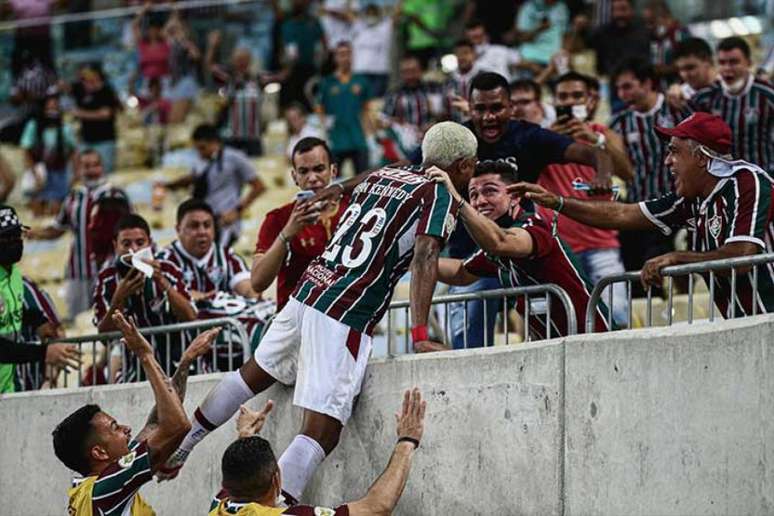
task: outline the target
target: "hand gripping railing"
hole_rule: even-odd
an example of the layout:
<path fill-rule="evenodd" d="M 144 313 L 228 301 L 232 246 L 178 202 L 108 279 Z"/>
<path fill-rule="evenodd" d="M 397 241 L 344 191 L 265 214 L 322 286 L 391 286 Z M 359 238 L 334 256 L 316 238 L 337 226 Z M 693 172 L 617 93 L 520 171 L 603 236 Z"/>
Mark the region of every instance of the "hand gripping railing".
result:
<path fill-rule="evenodd" d="M 667 325 L 671 325 L 673 321 L 674 278 L 688 275 L 688 307 L 687 322 L 692 324 L 694 317 L 695 274 L 706 274 L 709 293 L 708 320 L 715 321 L 715 294 L 716 272 L 730 270 L 731 296 L 729 303 L 729 317 L 736 318 L 737 294 L 737 277 L 739 268 L 751 268 L 752 300 L 752 316 L 759 313 L 757 300 L 758 292 L 759 266 L 774 263 L 774 253 L 754 255 L 670 266 L 661 269 L 661 275 L 667 278 L 667 306 L 666 313 Z M 632 328 L 632 283 L 640 281 L 640 271 L 602 277 L 595 286 L 590 296 L 586 312 L 586 324 L 587 332 L 594 327 L 595 308 L 600 300 L 605 288 L 615 283 L 625 282 L 627 293 L 627 315 L 626 328 Z M 646 308 L 645 327 L 651 327 L 653 323 L 653 301 L 652 286 L 648 286 L 646 294 Z M 613 306 L 613 288 L 608 290 L 607 306 Z M 608 323 L 612 323 L 612 310 L 608 315 Z"/>
<path fill-rule="evenodd" d="M 566 291 L 554 284 L 545 284 L 540 285 L 488 290 L 477 292 L 443 295 L 434 297 L 431 302 L 432 306 L 459 303 L 464 303 L 464 347 L 468 348 L 467 334 L 468 320 L 468 303 L 472 301 L 482 301 L 501 298 L 504 314 L 508 311 L 508 299 L 523 297 L 524 341 L 530 340 L 529 327 L 531 301 L 545 301 L 545 314 L 547 323 L 551 321 L 552 295 L 556 296 L 562 304 L 566 314 L 567 333 L 571 335 L 577 333 L 577 317 L 571 300 Z M 392 312 L 403 310 L 405 315 L 401 322 L 407 329 L 410 319 L 409 314 L 410 300 L 402 300 L 391 303 L 387 313 L 388 355 L 393 356 L 397 354 L 395 347 L 395 338 L 398 332 Z M 483 302 L 484 342 L 487 342 L 487 304 Z M 404 352 L 411 352 L 412 348 L 408 331 L 403 331 L 404 337 Z M 504 331 L 506 338 L 506 343 L 510 343 L 510 334 L 507 317 L 504 317 Z M 447 309 L 443 331 L 444 337 L 449 335 L 449 318 Z M 551 338 L 551 323 L 546 325 L 546 338 Z"/>
<path fill-rule="evenodd" d="M 205 358 L 208 363 L 203 369 L 202 356 L 197 361 L 197 371 L 208 370 L 218 370 L 225 367 L 234 371 L 235 357 L 242 358 L 236 367 L 251 356 L 250 344 L 247 333 L 242 323 L 233 317 L 223 317 L 154 327 L 138 328 L 141 334 L 149 339 L 161 360 L 160 365 L 167 375 L 172 375 L 175 367 L 174 363 L 197 334 L 203 330 L 215 327 L 222 327 L 224 331 L 218 336 L 219 342 L 212 346 L 211 357 Z M 123 335 L 119 331 L 105 333 L 56 339 L 49 342 L 74 344 L 80 347 L 82 358 L 91 356 L 91 384 L 96 384 L 98 369 L 104 365 L 100 343 L 106 348 L 106 362 L 110 363 L 112 357 L 121 356 L 121 379 L 132 381 L 130 372 L 135 375 L 134 382 L 140 375 L 140 363 L 128 364 L 127 359 L 131 360 L 130 353 L 126 352 L 120 339 Z M 77 386 L 83 385 L 83 367 L 79 367 L 77 373 Z M 112 383 L 115 376 L 111 370 L 105 379 L 107 383 Z M 64 387 L 68 387 L 68 375 L 64 374 Z M 90 344 L 90 350 L 83 350 Z"/>

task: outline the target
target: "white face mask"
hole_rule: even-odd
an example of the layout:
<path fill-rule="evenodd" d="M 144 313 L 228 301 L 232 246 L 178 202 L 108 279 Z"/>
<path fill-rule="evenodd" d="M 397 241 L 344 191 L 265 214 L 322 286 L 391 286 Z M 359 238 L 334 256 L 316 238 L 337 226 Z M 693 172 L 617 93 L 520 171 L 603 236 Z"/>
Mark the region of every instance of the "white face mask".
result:
<path fill-rule="evenodd" d="M 588 112 L 587 107 L 584 103 L 579 105 L 572 105 L 572 113 L 573 117 L 577 119 L 582 121 L 586 121 L 588 117 Z"/>
<path fill-rule="evenodd" d="M 727 83 L 721 78 L 721 84 L 724 90 L 728 93 L 735 94 L 740 92 L 745 86 L 749 77 L 743 77 L 732 83 Z"/>
<path fill-rule="evenodd" d="M 102 178 L 98 178 L 94 179 L 84 179 L 83 184 L 88 188 L 92 188 L 98 186 L 103 182 Z"/>

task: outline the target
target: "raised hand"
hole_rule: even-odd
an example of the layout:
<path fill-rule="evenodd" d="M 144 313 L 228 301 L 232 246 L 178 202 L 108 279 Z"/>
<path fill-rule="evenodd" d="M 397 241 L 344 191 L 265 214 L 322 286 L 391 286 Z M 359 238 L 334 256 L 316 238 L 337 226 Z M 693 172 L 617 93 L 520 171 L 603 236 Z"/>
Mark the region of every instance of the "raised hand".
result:
<path fill-rule="evenodd" d="M 123 334 L 123 340 L 127 347 L 136 355 L 140 357 L 153 354 L 153 350 L 149 342 L 142 336 L 133 322 L 128 320 L 121 312 L 114 312 L 112 316 L 113 322 Z"/>
<path fill-rule="evenodd" d="M 407 390 L 404 394 L 401 413 L 396 415 L 397 433 L 399 438 L 407 437 L 417 441 L 421 441 L 424 429 L 424 420 L 426 408 L 426 401 L 422 400 L 421 393 L 417 387 L 412 390 Z"/>
<path fill-rule="evenodd" d="M 204 331 L 197 336 L 186 349 L 182 356 L 181 360 L 191 363 L 199 357 L 204 355 L 211 350 L 213 342 L 221 330 L 221 328 L 217 327 Z"/>
<path fill-rule="evenodd" d="M 462 197 L 453 184 L 447 172 L 435 166 L 431 166 L 426 172 L 428 178 L 438 183 L 443 184 L 446 186 L 450 193 L 458 202 L 462 202 Z"/>
<path fill-rule="evenodd" d="M 268 415 L 273 408 L 274 404 L 272 400 L 269 400 L 261 411 L 254 411 L 250 409 L 245 405 L 241 405 L 237 421 L 237 431 L 240 439 L 258 434 L 264 425 Z"/>
<path fill-rule="evenodd" d="M 45 360 L 46 364 L 61 367 L 71 367 L 76 369 L 80 366 L 81 354 L 79 349 L 76 345 L 70 344 L 54 343 L 56 344 L 50 344 L 46 347 Z"/>
<path fill-rule="evenodd" d="M 523 197 L 532 200 L 542 206 L 552 209 L 556 209 L 559 204 L 559 197 L 539 185 L 525 182 L 518 182 L 507 187 L 508 194 L 518 197 Z"/>

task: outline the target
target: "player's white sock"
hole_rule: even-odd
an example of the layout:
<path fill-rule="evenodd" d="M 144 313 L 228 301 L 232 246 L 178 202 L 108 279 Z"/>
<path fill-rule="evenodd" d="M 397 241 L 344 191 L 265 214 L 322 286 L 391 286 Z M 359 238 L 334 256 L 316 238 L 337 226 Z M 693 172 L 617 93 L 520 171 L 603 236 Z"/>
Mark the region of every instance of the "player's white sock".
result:
<path fill-rule="evenodd" d="M 319 443 L 306 435 L 298 434 L 278 460 L 282 479 L 282 489 L 295 499 L 300 501 L 303 491 L 319 465 L 324 461 L 326 455 Z"/>
<path fill-rule="evenodd" d="M 178 449 L 188 453 L 212 431 L 229 420 L 242 404 L 256 395 L 246 383 L 238 371 L 233 371 L 225 374 L 223 378 L 210 392 L 197 409 L 191 422 L 193 426 Z"/>

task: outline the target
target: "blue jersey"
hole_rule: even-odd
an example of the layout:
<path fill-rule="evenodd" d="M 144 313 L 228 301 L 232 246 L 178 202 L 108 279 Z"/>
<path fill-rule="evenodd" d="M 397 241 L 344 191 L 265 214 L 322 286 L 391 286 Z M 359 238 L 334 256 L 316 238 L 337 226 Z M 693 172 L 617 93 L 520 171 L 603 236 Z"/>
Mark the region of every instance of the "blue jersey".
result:
<path fill-rule="evenodd" d="M 569 137 L 544 129 L 537 125 L 529 122 L 512 120 L 508 123 L 505 133 L 496 143 L 487 143 L 478 137 L 478 160 L 491 160 L 504 159 L 518 166 L 518 176 L 521 181 L 535 182 L 539 174 L 547 165 L 557 163 L 564 163 L 564 155 L 567 148 L 574 141 Z M 472 123 L 465 124 L 472 130 Z"/>

